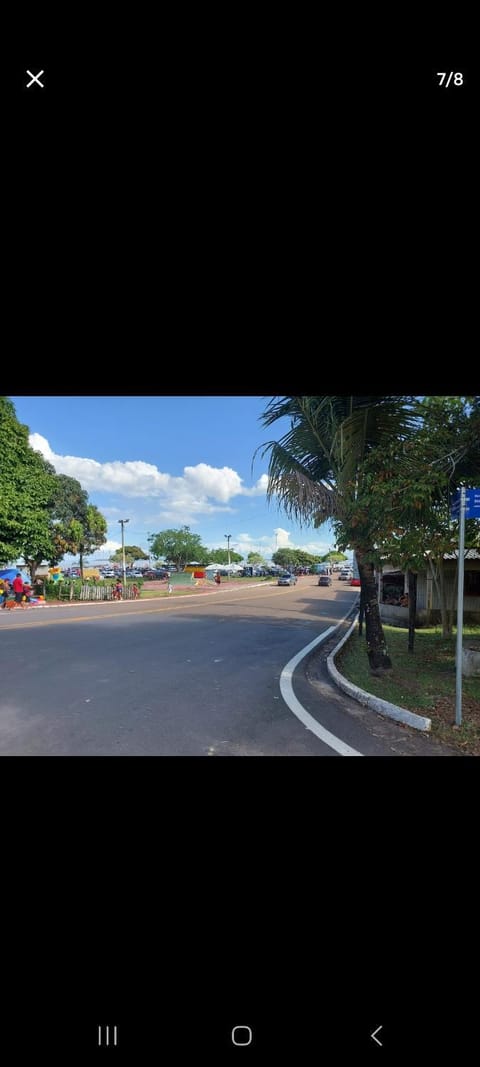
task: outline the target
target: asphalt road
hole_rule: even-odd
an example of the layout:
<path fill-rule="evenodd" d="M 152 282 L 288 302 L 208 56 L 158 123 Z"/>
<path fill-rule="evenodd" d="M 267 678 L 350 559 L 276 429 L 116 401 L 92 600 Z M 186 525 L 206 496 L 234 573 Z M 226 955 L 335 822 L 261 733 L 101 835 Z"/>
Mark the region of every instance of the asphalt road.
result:
<path fill-rule="evenodd" d="M 305 576 L 293 588 L 265 585 L 241 589 L 216 588 L 209 595 L 123 603 L 63 605 L 28 611 L 0 612 L 0 640 L 4 665 L 0 701 L 0 755 L 272 755 L 338 755 L 305 728 L 284 703 L 279 688 L 280 673 L 289 659 L 326 629 L 344 617 L 357 599 L 358 591 L 343 583 L 320 589 L 315 578 Z M 346 741 L 371 752 L 371 733 L 357 720 L 353 737 L 349 717 Z M 388 746 L 376 745 L 374 755 L 392 754 Z M 315 715 L 316 703 L 312 689 L 308 708 Z"/>

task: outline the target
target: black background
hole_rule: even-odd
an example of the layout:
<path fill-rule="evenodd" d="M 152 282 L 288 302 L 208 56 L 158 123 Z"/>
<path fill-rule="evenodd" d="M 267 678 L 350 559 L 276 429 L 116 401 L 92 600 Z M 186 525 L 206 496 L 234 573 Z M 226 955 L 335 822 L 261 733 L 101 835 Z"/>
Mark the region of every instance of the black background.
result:
<path fill-rule="evenodd" d="M 97 392 L 123 392 L 122 354 L 201 394 L 205 367 L 238 393 L 338 391 L 337 366 L 351 358 L 347 386 L 373 381 L 390 392 L 473 392 L 478 359 L 472 341 L 472 198 L 474 115 L 478 113 L 478 65 L 471 53 L 472 28 L 460 19 L 430 26 L 341 14 L 335 26 L 320 18 L 184 13 L 152 23 L 133 13 L 110 21 L 69 15 L 28 18 L 6 38 L 1 69 L 6 221 L 3 339 L 8 393 L 73 392 L 94 371 Z M 471 1037 L 467 969 L 477 936 L 475 880 L 470 868 L 475 851 L 473 761 L 337 761 L 41 760 L 3 760 L 4 886 L 3 1044 L 48 1053 L 50 1062 L 124 1057 L 125 1062 L 151 1062 L 146 1051 L 190 1049 L 214 1062 L 267 1060 L 286 1050 L 300 1064 L 328 1045 L 331 1062 L 344 1062 L 345 1050 L 368 1062 L 385 1055 L 368 1037 L 383 1022 L 391 1060 L 452 1046 Z M 122 1047 L 96 1050 L 98 1024 L 118 1025 Z M 250 1049 L 231 1049 L 231 1026 L 252 1024 L 256 1040 Z M 464 87 L 438 88 L 438 71 L 463 71 Z M 25 70 L 44 71 L 45 90 L 25 88 Z"/>

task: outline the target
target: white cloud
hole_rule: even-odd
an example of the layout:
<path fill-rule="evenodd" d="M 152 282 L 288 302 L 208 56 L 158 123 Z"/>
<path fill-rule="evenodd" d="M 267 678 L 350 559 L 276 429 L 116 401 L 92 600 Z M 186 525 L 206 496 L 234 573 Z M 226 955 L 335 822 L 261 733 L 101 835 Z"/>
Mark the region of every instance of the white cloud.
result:
<path fill-rule="evenodd" d="M 290 541 L 290 533 L 279 527 L 274 530 L 276 547 L 281 548 L 294 547 Z"/>
<path fill-rule="evenodd" d="M 253 537 L 248 532 L 232 533 L 232 549 L 245 556 L 250 552 L 258 552 L 268 560 L 276 550 L 282 548 L 298 548 L 315 555 L 325 555 L 332 546 L 331 542 L 316 540 L 300 544 L 291 538 L 291 533 L 278 526 L 271 534 Z M 220 546 L 212 544 L 208 546 L 212 548 Z"/>
<path fill-rule="evenodd" d="M 222 512 L 232 513 L 234 509 L 229 504 L 232 498 L 243 496 L 256 496 L 266 493 L 267 474 L 261 475 L 253 487 L 246 487 L 238 473 L 230 467 L 216 468 L 204 463 L 185 467 L 183 475 L 179 477 L 162 472 L 154 465 L 140 460 L 101 463 L 93 459 L 58 454 L 54 453 L 47 439 L 36 432 L 29 438 L 31 446 L 42 453 L 52 464 L 57 472 L 76 478 L 88 492 L 99 491 L 118 494 L 130 498 L 157 498 L 163 507 L 157 518 L 167 521 L 194 522 L 197 516 Z"/>
<path fill-rule="evenodd" d="M 265 495 L 267 490 L 268 482 L 268 474 L 262 474 L 258 480 L 254 487 L 250 488 L 251 489 L 244 488 L 240 491 L 247 496 L 252 496 Z"/>
<path fill-rule="evenodd" d="M 101 547 L 96 554 L 101 555 L 113 553 L 122 547 L 121 542 L 113 540 L 108 539 Z"/>

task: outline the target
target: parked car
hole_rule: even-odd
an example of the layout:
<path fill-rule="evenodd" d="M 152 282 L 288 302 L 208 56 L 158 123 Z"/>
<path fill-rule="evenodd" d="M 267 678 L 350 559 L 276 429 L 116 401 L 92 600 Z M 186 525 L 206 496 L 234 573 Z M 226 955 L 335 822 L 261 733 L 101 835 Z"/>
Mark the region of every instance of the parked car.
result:
<path fill-rule="evenodd" d="M 324 574 L 323 574 L 319 576 L 318 581 L 318 586 L 331 586 L 332 582 L 330 575 Z"/>
<path fill-rule="evenodd" d="M 345 568 L 340 571 L 340 572 L 338 576 L 339 580 L 344 580 L 349 581 L 352 577 L 353 579 L 353 571 L 349 568 Z"/>
<path fill-rule="evenodd" d="M 286 573 L 279 576 L 277 584 L 280 586 L 289 586 L 293 585 L 297 583 L 297 577 L 290 573 Z"/>
<path fill-rule="evenodd" d="M 350 580 L 350 586 L 354 586 L 359 587 L 361 586 L 361 582 L 360 578 L 354 577 L 353 576 Z"/>

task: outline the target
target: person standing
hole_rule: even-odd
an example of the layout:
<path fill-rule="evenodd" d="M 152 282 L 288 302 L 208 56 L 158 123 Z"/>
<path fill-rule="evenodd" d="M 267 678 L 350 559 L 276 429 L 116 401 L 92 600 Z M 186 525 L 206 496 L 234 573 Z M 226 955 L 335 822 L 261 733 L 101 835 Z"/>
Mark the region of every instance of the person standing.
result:
<path fill-rule="evenodd" d="M 13 592 L 14 590 L 16 604 L 20 606 L 25 607 L 22 599 L 24 594 L 24 585 L 22 577 L 20 572 L 17 572 L 16 576 L 13 582 Z"/>
<path fill-rule="evenodd" d="M 1 606 L 5 610 L 7 602 L 10 592 L 10 581 L 6 578 L 2 579 L 3 587 L 3 602 Z"/>

